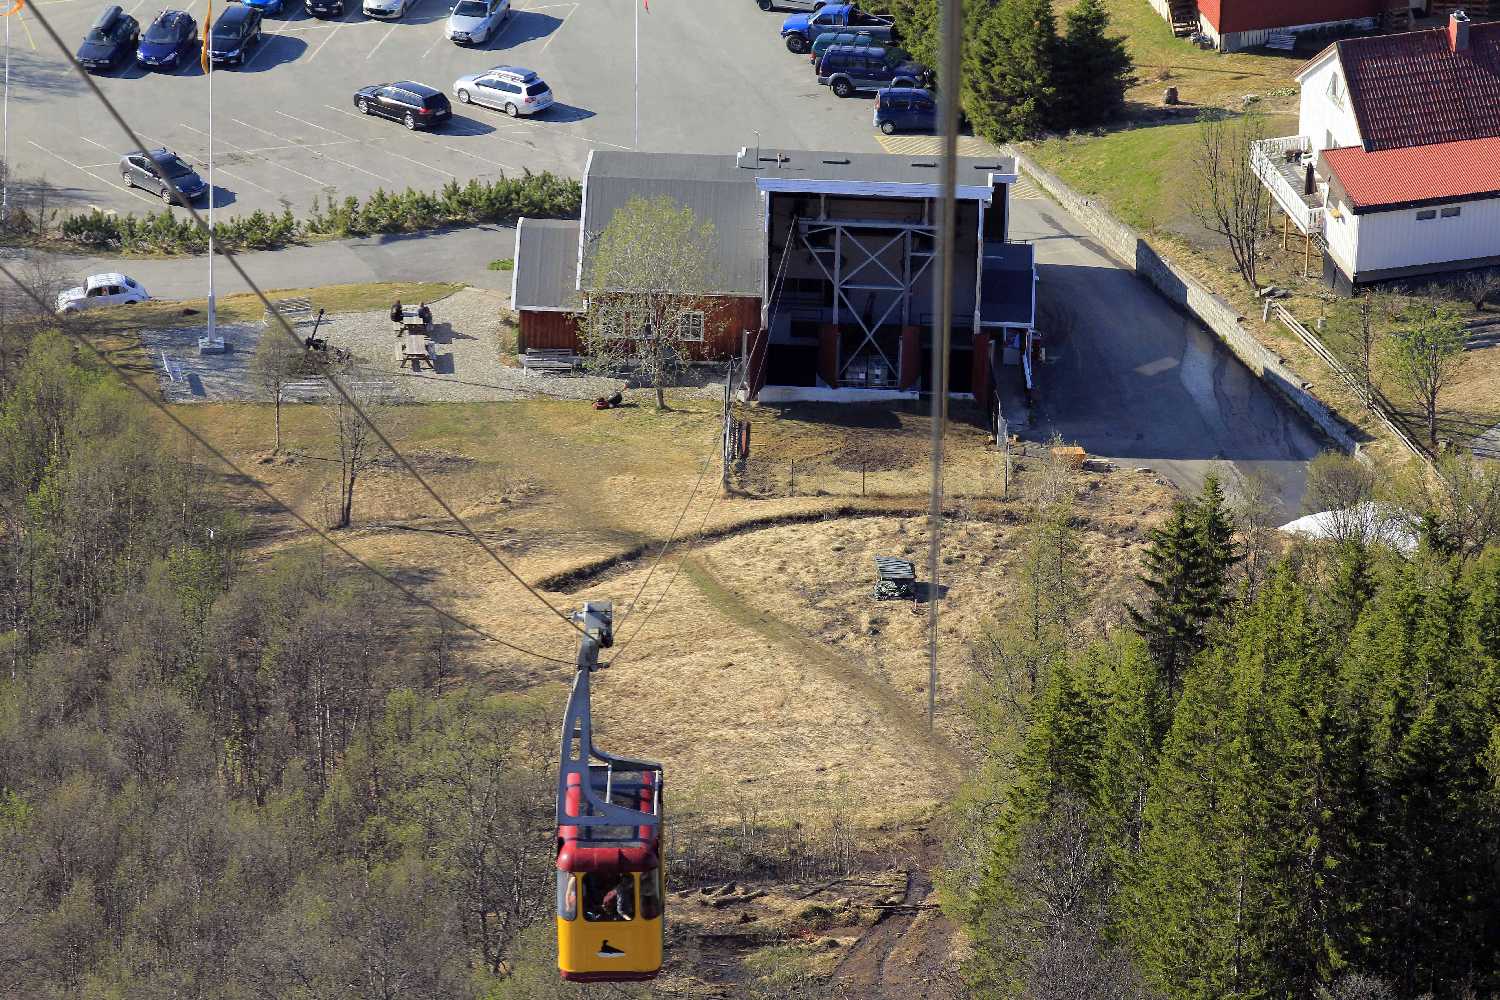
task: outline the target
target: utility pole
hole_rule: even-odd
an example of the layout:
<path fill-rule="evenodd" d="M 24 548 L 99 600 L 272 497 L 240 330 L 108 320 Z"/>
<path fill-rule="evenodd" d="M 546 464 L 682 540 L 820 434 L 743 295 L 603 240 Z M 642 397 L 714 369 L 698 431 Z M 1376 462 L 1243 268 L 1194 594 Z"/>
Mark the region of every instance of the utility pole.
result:
<path fill-rule="evenodd" d="M 8 202 L 10 163 L 8 152 L 8 117 L 11 41 L 11 28 L 10 15 L 5 17 L 5 38 L 3 111 L 0 111 L 3 121 L 0 125 L 0 134 L 4 134 L 0 141 L 0 167 L 4 172 L 4 176 L 0 180 L 0 228 L 7 226 L 9 221 Z"/>
<path fill-rule="evenodd" d="M 721 433 L 721 489 L 726 496 L 729 491 L 729 476 L 731 457 L 733 446 L 733 415 L 732 400 L 734 381 L 735 358 L 731 357 L 728 362 L 724 391 Z"/>

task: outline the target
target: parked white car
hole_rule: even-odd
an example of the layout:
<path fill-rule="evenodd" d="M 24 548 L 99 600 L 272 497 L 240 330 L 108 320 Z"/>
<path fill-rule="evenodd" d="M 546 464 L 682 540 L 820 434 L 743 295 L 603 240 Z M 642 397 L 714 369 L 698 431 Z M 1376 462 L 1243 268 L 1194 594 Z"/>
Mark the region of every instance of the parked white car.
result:
<path fill-rule="evenodd" d="M 489 40 L 499 28 L 511 11 L 510 0 L 460 0 L 451 7 L 445 30 L 448 38 L 458 44 L 481 44 Z"/>
<path fill-rule="evenodd" d="M 410 0 L 363 0 L 362 11 L 368 17 L 380 19 L 399 19 L 404 16 L 410 4 Z"/>
<path fill-rule="evenodd" d="M 121 273 L 113 272 L 90 276 L 84 284 L 59 293 L 56 302 L 58 313 L 71 314 L 87 309 L 109 305 L 132 304 L 148 301 L 150 297 L 146 290 L 133 279 Z"/>
<path fill-rule="evenodd" d="M 491 69 L 461 77 L 455 81 L 453 88 L 456 99 L 463 104 L 472 103 L 501 110 L 511 117 L 536 114 L 554 104 L 554 97 L 548 85 L 532 70 L 510 66 L 498 66 Z"/>

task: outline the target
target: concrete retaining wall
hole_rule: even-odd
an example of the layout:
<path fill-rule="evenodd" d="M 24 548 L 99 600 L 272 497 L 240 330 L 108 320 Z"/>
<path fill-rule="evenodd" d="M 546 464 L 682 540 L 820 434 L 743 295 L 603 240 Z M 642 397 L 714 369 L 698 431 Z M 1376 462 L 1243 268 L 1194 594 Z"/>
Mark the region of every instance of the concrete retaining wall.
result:
<path fill-rule="evenodd" d="M 1328 438 L 1345 452 L 1356 453 L 1359 448 L 1349 428 L 1303 386 L 1302 380 L 1243 326 L 1244 320 L 1231 305 L 1159 255 L 1151 245 L 1134 230 L 1120 222 L 1096 202 L 1083 197 L 1013 147 L 1007 153 L 1015 156 L 1018 166 L 1074 216 L 1111 255 L 1153 285 L 1165 298 L 1194 315 L 1257 376 L 1296 408 Z"/>

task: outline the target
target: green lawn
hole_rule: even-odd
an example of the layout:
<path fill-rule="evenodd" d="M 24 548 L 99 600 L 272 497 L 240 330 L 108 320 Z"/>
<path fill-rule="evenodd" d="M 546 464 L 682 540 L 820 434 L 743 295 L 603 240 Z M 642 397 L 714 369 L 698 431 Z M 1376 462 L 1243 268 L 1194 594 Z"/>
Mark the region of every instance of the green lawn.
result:
<path fill-rule="evenodd" d="M 1196 125 L 1183 124 L 1133 129 L 1099 136 L 1054 139 L 1032 144 L 1029 151 L 1041 166 L 1055 173 L 1081 193 L 1104 202 L 1123 222 L 1143 230 L 1162 228 L 1186 213 L 1182 194 L 1190 185 L 1197 132 Z"/>

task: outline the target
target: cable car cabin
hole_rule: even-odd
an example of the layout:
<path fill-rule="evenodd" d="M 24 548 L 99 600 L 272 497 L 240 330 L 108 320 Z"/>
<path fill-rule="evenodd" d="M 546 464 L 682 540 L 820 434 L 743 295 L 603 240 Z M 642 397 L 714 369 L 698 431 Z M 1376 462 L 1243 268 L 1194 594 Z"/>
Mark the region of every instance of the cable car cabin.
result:
<path fill-rule="evenodd" d="M 664 930 L 660 843 L 660 772 L 647 770 L 632 775 L 610 774 L 609 767 L 592 767 L 590 777 L 595 792 L 606 801 L 658 818 L 656 824 L 637 826 L 558 826 L 557 891 L 558 964 L 563 979 L 572 981 L 630 981 L 654 979 L 662 964 Z M 581 791 L 582 775 L 569 774 L 566 798 L 566 816 L 588 815 L 588 804 Z"/>
<path fill-rule="evenodd" d="M 558 967 L 564 980 L 592 982 L 621 982 L 653 979 L 661 969 L 664 941 L 664 888 L 661 875 L 662 815 L 662 765 L 611 755 L 594 746 L 591 727 L 590 673 L 607 665 L 598 663 L 598 650 L 612 646 L 612 604 L 589 601 L 572 619 L 581 626 L 577 671 L 565 715 L 557 790 L 557 891 Z"/>

